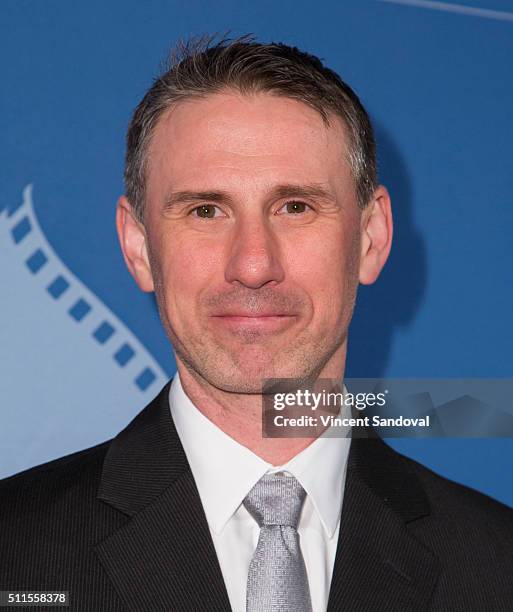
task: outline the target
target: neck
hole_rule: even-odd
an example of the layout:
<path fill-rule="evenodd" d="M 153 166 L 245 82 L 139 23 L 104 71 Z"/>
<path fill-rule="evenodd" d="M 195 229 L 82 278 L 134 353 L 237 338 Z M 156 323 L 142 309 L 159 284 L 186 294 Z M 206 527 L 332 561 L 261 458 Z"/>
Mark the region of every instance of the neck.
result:
<path fill-rule="evenodd" d="M 185 393 L 196 407 L 211 421 L 225 433 L 247 448 L 267 462 L 273 465 L 282 465 L 306 448 L 316 439 L 315 437 L 299 438 L 263 438 L 262 433 L 262 394 L 240 394 L 223 391 L 211 385 L 204 379 L 189 370 L 177 357 L 176 361 L 181 383 Z M 333 355 L 320 374 L 318 378 L 327 378 L 342 381 L 344 372 L 346 348 L 345 342 L 343 347 Z"/>

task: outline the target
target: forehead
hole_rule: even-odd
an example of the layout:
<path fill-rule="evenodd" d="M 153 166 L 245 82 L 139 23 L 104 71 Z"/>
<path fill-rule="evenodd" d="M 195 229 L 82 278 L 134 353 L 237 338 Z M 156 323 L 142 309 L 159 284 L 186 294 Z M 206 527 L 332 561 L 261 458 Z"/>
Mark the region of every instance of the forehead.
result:
<path fill-rule="evenodd" d="M 337 179 L 349 179 L 349 168 L 347 161 L 347 137 L 342 121 L 336 116 L 329 116 L 329 127 L 316 110 L 299 101 L 266 93 L 245 95 L 230 90 L 200 98 L 188 99 L 179 103 L 163 115 L 156 126 L 149 146 L 148 183 L 148 195 L 164 183 L 177 189 L 192 187 L 210 188 L 221 183 L 227 188 L 265 181 L 270 183 L 288 181 L 329 183 Z"/>

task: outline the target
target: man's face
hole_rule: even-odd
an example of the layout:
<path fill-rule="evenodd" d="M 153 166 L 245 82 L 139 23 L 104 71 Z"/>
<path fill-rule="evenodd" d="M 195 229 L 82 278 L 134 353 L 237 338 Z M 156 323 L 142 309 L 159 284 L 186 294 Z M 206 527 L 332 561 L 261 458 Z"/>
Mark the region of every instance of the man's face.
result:
<path fill-rule="evenodd" d="M 230 91 L 180 103 L 159 120 L 149 148 L 145 221 L 146 245 L 160 313 L 179 360 L 200 377 L 221 390 L 243 393 L 259 393 L 264 378 L 301 378 L 324 374 L 331 363 L 345 359 L 346 337 L 356 293 L 360 255 L 361 217 L 347 159 L 347 138 L 340 119 L 331 116 L 328 128 L 316 111 L 301 102 L 268 94 L 245 96 Z"/>

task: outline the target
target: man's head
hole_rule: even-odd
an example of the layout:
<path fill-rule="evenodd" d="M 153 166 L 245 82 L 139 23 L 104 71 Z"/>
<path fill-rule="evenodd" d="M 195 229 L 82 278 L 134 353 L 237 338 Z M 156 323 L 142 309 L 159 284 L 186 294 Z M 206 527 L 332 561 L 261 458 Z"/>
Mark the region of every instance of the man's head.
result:
<path fill-rule="evenodd" d="M 263 45 L 246 39 L 201 48 L 185 46 L 181 57 L 154 84 L 135 112 L 127 135 L 126 196 L 119 200 L 118 228 L 127 264 L 142 290 L 155 290 L 161 316 L 180 362 L 199 378 L 222 390 L 244 393 L 259 393 L 263 378 L 283 377 L 304 378 L 341 375 L 345 358 L 347 329 L 351 318 L 358 282 L 369 283 L 376 279 L 388 255 L 391 237 L 390 203 L 386 189 L 377 186 L 374 137 L 368 117 L 353 91 L 315 57 L 281 44 Z"/>
<path fill-rule="evenodd" d="M 144 218 L 148 150 L 154 130 L 162 116 L 172 107 L 182 100 L 204 97 L 226 89 L 232 89 L 243 94 L 266 93 L 298 100 L 317 110 L 328 126 L 330 121 L 329 115 L 336 115 L 343 121 L 348 137 L 347 157 L 355 182 L 359 205 L 362 209 L 367 205 L 377 185 L 375 142 L 369 117 L 353 90 L 316 57 L 284 44 L 264 44 L 253 41 L 251 37 L 246 36 L 230 42 L 222 41 L 210 47 L 208 38 L 179 45 L 167 70 L 157 78 L 135 111 L 128 130 L 125 175 L 126 195 L 140 221 Z"/>

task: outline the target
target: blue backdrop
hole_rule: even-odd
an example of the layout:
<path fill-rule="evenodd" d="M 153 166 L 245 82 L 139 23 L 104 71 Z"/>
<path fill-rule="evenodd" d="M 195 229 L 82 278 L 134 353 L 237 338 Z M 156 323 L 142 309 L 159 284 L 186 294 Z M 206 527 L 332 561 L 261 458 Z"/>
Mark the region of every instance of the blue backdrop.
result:
<path fill-rule="evenodd" d="M 424 377 L 513 377 L 512 203 L 513 7 L 510 1 L 452 2 L 354 0 L 345 2 L 248 1 L 122 1 L 3 0 L 0 9 L 1 88 L 0 276 L 2 388 L 0 395 L 0 477 L 102 441 L 116 434 L 157 391 L 174 369 L 170 347 L 160 325 L 152 296 L 140 293 L 125 268 L 115 236 L 114 209 L 122 187 L 124 136 L 129 117 L 177 38 L 230 30 L 233 35 L 251 32 L 263 40 L 280 40 L 316 54 L 353 86 L 372 115 L 377 132 L 381 181 L 389 187 L 393 199 L 396 231 L 392 255 L 378 284 L 361 288 L 350 338 L 348 372 L 350 376 Z M 513 505 L 513 439 L 496 440 L 395 440 L 393 445 L 438 471 Z"/>

